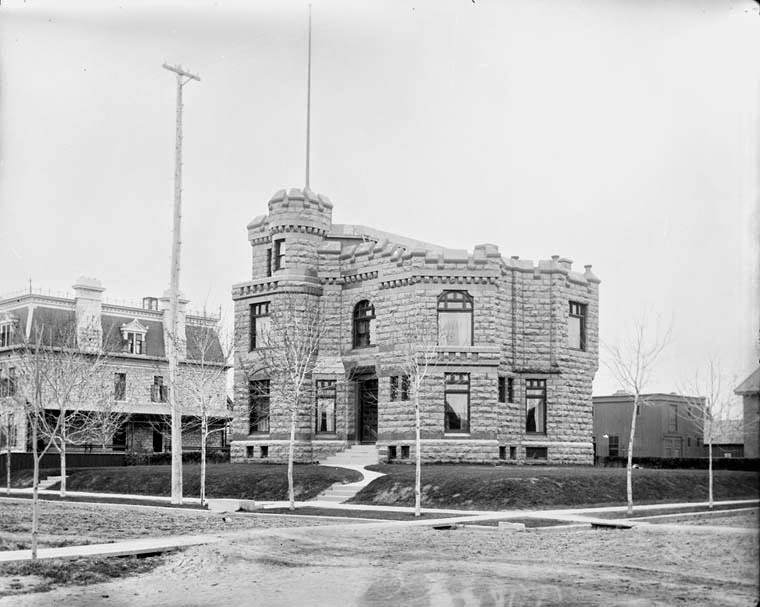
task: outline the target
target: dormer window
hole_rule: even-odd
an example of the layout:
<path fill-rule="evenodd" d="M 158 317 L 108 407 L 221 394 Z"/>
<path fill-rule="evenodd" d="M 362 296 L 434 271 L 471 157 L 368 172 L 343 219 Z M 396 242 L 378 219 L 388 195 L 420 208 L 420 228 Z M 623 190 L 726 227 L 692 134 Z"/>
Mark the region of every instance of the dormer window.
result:
<path fill-rule="evenodd" d="M 120 328 L 124 342 L 124 351 L 130 354 L 141 355 L 146 353 L 146 335 L 148 328 L 142 325 L 139 321 L 135 319 L 129 323 L 122 325 Z"/>
<path fill-rule="evenodd" d="M 144 336 L 138 333 L 133 333 L 129 332 L 131 333 L 127 333 L 127 352 L 133 354 L 143 354 L 143 348 Z"/>

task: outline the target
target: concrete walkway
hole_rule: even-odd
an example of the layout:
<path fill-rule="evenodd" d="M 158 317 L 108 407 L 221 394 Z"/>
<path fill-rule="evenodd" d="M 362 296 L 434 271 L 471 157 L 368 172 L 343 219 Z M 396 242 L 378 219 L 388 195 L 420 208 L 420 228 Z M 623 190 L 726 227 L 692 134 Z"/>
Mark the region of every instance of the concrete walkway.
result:
<path fill-rule="evenodd" d="M 99 544 L 92 544 L 38 549 L 38 559 L 71 559 L 85 557 L 107 557 L 154 554 L 191 546 L 212 543 L 220 540 L 221 536 L 205 535 L 187 535 L 183 536 L 170 536 L 155 538 L 135 539 L 111 543 Z M 16 551 L 0 551 L 0 564 L 31 560 L 31 550 L 18 550 Z"/>
<path fill-rule="evenodd" d="M 362 476 L 362 480 L 352 483 L 335 483 L 311 500 L 322 503 L 331 503 L 335 504 L 346 502 L 374 480 L 384 475 L 383 473 L 367 470 L 365 466 L 376 465 L 379 461 L 379 454 L 375 445 L 352 445 L 347 449 L 325 459 L 320 465 L 325 466 L 345 468 L 359 472 Z"/>

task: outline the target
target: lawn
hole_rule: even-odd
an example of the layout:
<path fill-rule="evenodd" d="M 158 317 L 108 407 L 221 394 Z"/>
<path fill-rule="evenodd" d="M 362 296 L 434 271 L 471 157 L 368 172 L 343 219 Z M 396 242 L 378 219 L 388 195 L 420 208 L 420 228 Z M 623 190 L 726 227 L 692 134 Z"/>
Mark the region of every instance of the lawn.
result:
<path fill-rule="evenodd" d="M 258 500 L 287 500 L 287 467 L 283 465 L 253 464 L 211 464 L 207 466 L 206 496 L 213 498 L 234 498 Z M 135 466 L 81 469 L 71 470 L 66 486 L 69 491 L 80 491 L 145 495 L 170 496 L 171 467 L 167 466 Z M 301 500 L 311 499 L 337 482 L 353 482 L 361 479 L 359 472 L 346 469 L 313 465 L 299 465 L 294 468 L 294 486 L 296 499 Z M 200 466 L 185 464 L 183 468 L 183 494 L 187 497 L 199 496 Z"/>
<path fill-rule="evenodd" d="M 427 465 L 422 470 L 422 503 L 423 507 L 483 510 L 568 507 L 599 505 L 620 505 L 626 502 L 626 470 L 617 468 L 571 467 Z M 635 469 L 633 473 L 633 488 L 634 502 L 638 504 L 679 501 L 707 501 L 707 471 L 697 470 Z M 414 466 L 381 464 L 370 468 L 387 474 L 367 486 L 350 501 L 357 504 L 410 506 L 414 504 Z M 759 477 L 757 472 L 715 470 L 714 495 L 716 500 L 735 499 L 757 499 L 759 495 Z"/>

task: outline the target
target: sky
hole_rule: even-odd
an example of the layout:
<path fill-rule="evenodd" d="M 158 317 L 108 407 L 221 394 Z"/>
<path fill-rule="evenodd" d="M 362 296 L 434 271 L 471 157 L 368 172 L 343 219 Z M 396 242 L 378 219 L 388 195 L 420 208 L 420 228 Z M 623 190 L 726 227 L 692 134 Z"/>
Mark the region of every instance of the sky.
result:
<path fill-rule="evenodd" d="M 760 18 L 756 1 L 571 0 L 547 2 L 480 0 L 370 1 L 312 0 L 313 36 L 310 186 L 334 201 L 333 222 L 361 224 L 453 248 L 472 250 L 477 243 L 495 243 L 503 255 L 538 260 L 557 254 L 574 260 L 574 270 L 591 263 L 600 284 L 600 335 L 607 344 L 620 343 L 644 314 L 652 327 L 670 325 L 673 333 L 649 386 L 650 391 L 677 392 L 711 357 L 739 381 L 757 366 L 760 307 L 760 136 Z M 251 279 L 246 223 L 267 211 L 266 203 L 277 189 L 304 186 L 307 1 L 257 2 L 3 1 L 0 14 L 0 294 L 32 287 L 68 292 L 80 274 L 100 278 L 107 299 L 132 300 L 163 293 L 168 285 L 174 186 L 175 78 L 161 64 L 179 64 L 202 78 L 184 87 L 184 161 L 181 287 L 194 307 L 231 313 L 231 285 Z M 619 388 L 602 361 L 594 383 L 594 394 L 608 394 Z"/>

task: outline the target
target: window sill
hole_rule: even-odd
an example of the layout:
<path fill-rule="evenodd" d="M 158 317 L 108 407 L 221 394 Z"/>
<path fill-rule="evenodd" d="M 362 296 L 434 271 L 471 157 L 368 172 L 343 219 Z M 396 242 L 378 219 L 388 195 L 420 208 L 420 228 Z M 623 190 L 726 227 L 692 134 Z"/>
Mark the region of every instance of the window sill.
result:
<path fill-rule="evenodd" d="M 542 439 L 547 437 L 547 433 L 545 432 L 530 432 L 526 431 L 525 433 L 525 437 L 527 438 L 531 438 Z"/>
<path fill-rule="evenodd" d="M 468 432 L 444 432 L 444 438 L 468 438 L 472 435 Z"/>
<path fill-rule="evenodd" d="M 315 432 L 315 438 L 320 439 L 337 439 L 337 433 L 335 432 Z"/>

